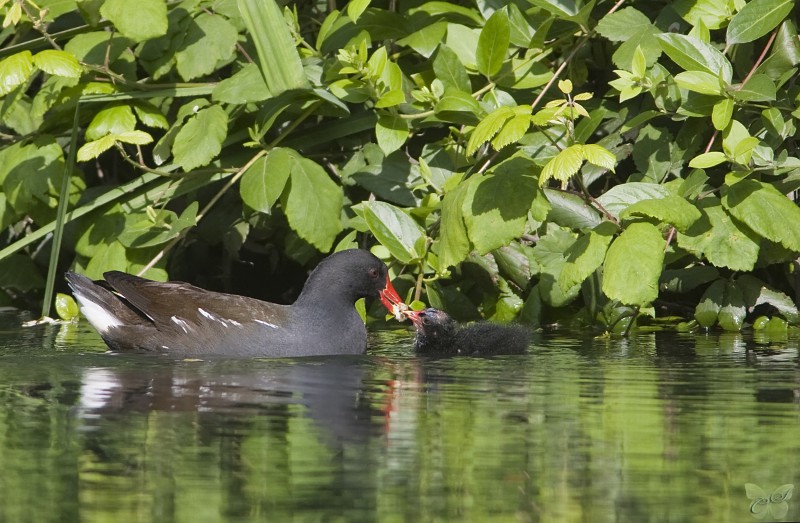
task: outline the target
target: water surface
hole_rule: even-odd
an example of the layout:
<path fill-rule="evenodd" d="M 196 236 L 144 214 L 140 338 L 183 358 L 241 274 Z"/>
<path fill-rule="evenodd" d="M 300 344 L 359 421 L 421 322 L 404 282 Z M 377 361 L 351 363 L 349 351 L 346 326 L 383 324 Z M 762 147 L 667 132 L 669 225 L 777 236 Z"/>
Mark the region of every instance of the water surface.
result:
<path fill-rule="evenodd" d="M 527 356 L 427 359 L 413 356 L 410 331 L 402 330 L 375 332 L 367 356 L 278 360 L 175 361 L 158 356 L 106 354 L 102 341 L 86 324 L 19 328 L 20 315 L 7 313 L 0 318 L 0 521 L 176 521 L 199 522 L 232 521 L 495 521 L 612 522 L 757 521 L 750 510 L 770 521 L 800 520 L 800 491 L 783 505 L 778 497 L 753 504 L 744 487 L 750 482 L 769 496 L 780 485 L 800 485 L 800 377 L 797 336 L 641 333 L 626 339 L 606 339 L 560 332 L 537 334 Z"/>

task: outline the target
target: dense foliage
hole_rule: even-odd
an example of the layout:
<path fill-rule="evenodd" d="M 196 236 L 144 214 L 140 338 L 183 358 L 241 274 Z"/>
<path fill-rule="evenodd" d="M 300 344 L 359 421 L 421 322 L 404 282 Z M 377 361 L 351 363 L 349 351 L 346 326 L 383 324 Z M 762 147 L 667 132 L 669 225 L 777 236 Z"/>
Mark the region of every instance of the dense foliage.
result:
<path fill-rule="evenodd" d="M 67 262 L 93 277 L 114 268 L 158 278 L 177 277 L 228 288 L 246 263 L 253 267 L 249 288 L 292 265 L 311 266 L 326 252 L 367 242 L 401 274 L 410 299 L 420 299 L 462 318 L 516 319 L 536 324 L 572 317 L 608 328 L 630 325 L 631 318 L 660 317 L 676 312 L 703 325 L 738 330 L 758 314 L 769 314 L 778 328 L 799 320 L 796 306 L 800 211 L 791 197 L 800 184 L 796 137 L 800 49 L 792 0 L 680 0 L 676 2 L 537 0 L 468 3 L 352 1 L 336 9 L 331 1 L 278 6 L 271 0 L 141 0 L 43 1 L 6 1 L 0 68 L 1 123 L 0 194 L 0 301 L 42 287 L 51 242 L 71 249 L 49 268 L 51 281 Z M 269 292 L 293 292 L 285 279 L 273 279 Z"/>

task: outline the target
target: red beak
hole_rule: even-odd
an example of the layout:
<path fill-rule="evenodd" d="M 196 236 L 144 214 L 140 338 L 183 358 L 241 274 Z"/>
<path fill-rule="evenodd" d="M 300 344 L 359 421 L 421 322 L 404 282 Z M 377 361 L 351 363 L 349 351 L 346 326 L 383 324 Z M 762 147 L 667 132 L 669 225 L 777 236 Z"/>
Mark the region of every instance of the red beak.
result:
<path fill-rule="evenodd" d="M 387 274 L 387 278 L 385 288 L 380 293 L 380 299 L 385 308 L 393 315 L 396 311 L 396 307 L 401 306 L 401 308 L 406 308 L 405 304 L 394 288 Z"/>
<path fill-rule="evenodd" d="M 416 326 L 421 326 L 422 322 L 421 314 L 423 311 L 408 310 L 403 313 L 406 318 L 410 319 L 412 323 Z"/>

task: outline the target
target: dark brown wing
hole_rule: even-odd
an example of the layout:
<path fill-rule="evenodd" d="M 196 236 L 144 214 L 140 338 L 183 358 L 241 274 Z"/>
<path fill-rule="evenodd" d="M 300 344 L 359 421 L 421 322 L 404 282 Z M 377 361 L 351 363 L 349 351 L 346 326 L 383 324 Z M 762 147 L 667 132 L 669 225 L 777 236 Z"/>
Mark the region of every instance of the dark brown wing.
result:
<path fill-rule="evenodd" d="M 169 326 L 174 329 L 176 322 L 174 318 L 198 324 L 213 322 L 234 322 L 242 324 L 258 322 L 281 324 L 285 322 L 289 307 L 241 296 L 208 291 L 183 282 L 156 282 L 121 272 L 111 271 L 104 274 L 105 279 L 111 287 L 134 307 L 149 318 L 158 326 Z"/>

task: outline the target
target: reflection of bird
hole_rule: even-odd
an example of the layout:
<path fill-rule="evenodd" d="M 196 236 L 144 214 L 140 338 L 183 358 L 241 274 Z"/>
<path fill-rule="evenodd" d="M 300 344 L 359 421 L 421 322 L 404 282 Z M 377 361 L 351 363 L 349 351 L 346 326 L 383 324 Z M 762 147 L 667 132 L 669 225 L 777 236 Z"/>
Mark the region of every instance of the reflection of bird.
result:
<path fill-rule="evenodd" d="M 133 350 L 162 352 L 182 356 L 201 356 L 213 354 L 231 356 L 302 356 L 364 353 L 366 346 L 366 329 L 353 304 L 358 298 L 379 297 L 390 310 L 394 304 L 402 301 L 391 286 L 385 264 L 367 251 L 354 249 L 336 253 L 322 261 L 310 275 L 297 301 L 291 305 L 281 305 L 240 296 L 209 291 L 185 283 L 173 282 L 161 283 L 114 271 L 105 273 L 105 281 L 94 282 L 83 276 L 69 272 L 66 277 L 86 317 L 113 350 Z"/>
<path fill-rule="evenodd" d="M 415 349 L 418 353 L 448 355 L 476 355 L 521 354 L 525 353 L 530 339 L 530 331 L 526 328 L 518 325 L 506 326 L 483 322 L 462 326 L 445 312 L 434 308 L 429 308 L 422 311 L 407 311 L 403 313 L 413 322 L 416 329 Z"/>

